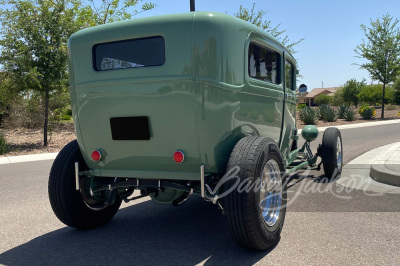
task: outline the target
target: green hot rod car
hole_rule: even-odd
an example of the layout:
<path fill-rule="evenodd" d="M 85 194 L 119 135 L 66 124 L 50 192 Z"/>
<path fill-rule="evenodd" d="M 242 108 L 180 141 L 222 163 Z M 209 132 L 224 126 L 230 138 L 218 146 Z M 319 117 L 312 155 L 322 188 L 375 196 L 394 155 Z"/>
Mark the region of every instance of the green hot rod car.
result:
<path fill-rule="evenodd" d="M 117 212 L 122 202 L 146 196 L 159 203 L 180 205 L 193 193 L 199 194 L 206 200 L 218 205 L 226 216 L 231 233 L 240 245 L 248 249 L 264 250 L 278 241 L 283 226 L 286 209 L 286 188 L 287 174 L 300 169 L 316 167 L 317 158 L 321 157 L 325 173 L 330 179 L 340 175 L 342 163 L 342 145 L 340 132 L 335 128 L 326 129 L 322 142 L 316 154 L 312 154 L 309 143 L 317 137 L 319 131 L 313 126 L 308 126 L 301 131 L 306 143 L 297 149 L 296 108 L 296 61 L 287 49 L 272 36 L 253 25 L 228 15 L 209 12 L 191 12 L 181 14 L 144 18 L 108 24 L 80 31 L 72 35 L 69 41 L 70 93 L 77 140 L 65 145 L 55 160 L 49 176 L 49 196 L 52 208 L 58 218 L 68 226 L 79 228 L 93 228 L 107 223 Z"/>

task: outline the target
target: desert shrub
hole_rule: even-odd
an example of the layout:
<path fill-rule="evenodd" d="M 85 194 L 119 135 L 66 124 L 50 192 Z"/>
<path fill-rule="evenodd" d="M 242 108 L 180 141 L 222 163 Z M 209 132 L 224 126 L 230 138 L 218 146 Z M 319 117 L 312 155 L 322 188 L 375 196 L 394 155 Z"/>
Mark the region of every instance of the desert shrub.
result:
<path fill-rule="evenodd" d="M 66 114 L 62 116 L 62 120 L 70 120 L 73 118 L 69 115 Z"/>
<path fill-rule="evenodd" d="M 10 101 L 8 103 L 7 109 L 2 118 L 3 119 L 2 124 L 6 127 L 12 128 L 16 127 L 33 128 L 42 127 L 44 122 L 44 104 L 43 95 L 34 91 L 26 91 L 18 94 Z M 49 120 L 50 124 L 62 120 L 64 115 L 68 115 L 70 108 L 70 101 L 68 91 L 62 89 L 61 91 L 55 92 L 50 95 L 49 104 Z"/>
<path fill-rule="evenodd" d="M 381 84 L 378 84 L 374 85 L 366 85 L 362 87 L 358 95 L 357 96 L 360 102 L 364 103 L 373 104 L 378 102 L 381 101 L 382 97 L 382 91 L 383 87 Z"/>
<path fill-rule="evenodd" d="M 325 94 L 322 94 L 318 95 L 315 99 L 315 103 L 319 105 L 323 105 L 330 104 L 331 100 L 332 102 L 332 97 Z"/>
<path fill-rule="evenodd" d="M 42 107 L 42 102 L 40 97 L 36 95 L 31 95 L 30 98 L 21 98 L 17 97 L 9 103 L 7 114 L 3 118 L 3 126 L 11 128 L 18 127 L 33 128 L 42 126 L 44 121 L 44 111 Z"/>
<path fill-rule="evenodd" d="M 0 155 L 5 154 L 8 150 L 8 145 L 6 140 L 3 134 L 0 131 Z"/>
<path fill-rule="evenodd" d="M 69 106 L 67 109 L 66 107 L 66 111 L 65 114 L 71 116 L 72 118 L 72 110 Z"/>
<path fill-rule="evenodd" d="M 386 87 L 385 96 L 385 104 L 395 103 L 395 91 L 393 87 Z"/>
<path fill-rule="evenodd" d="M 319 115 L 318 116 L 318 111 L 311 108 L 307 106 L 299 111 L 299 115 L 300 119 L 304 124 L 309 125 L 316 125 Z"/>
<path fill-rule="evenodd" d="M 333 122 L 337 120 L 338 116 L 337 111 L 332 108 L 328 105 L 321 105 L 323 106 L 319 107 L 319 115 L 320 119 L 326 122 Z"/>
<path fill-rule="evenodd" d="M 301 105 L 300 103 L 297 107 L 298 110 L 302 109 L 306 107 L 307 107 L 307 105 L 303 103 Z"/>
<path fill-rule="evenodd" d="M 347 121 L 355 121 L 356 119 L 356 112 L 348 108 L 345 112 L 344 111 L 343 118 Z"/>
<path fill-rule="evenodd" d="M 371 107 L 367 104 L 365 104 L 361 106 L 359 110 L 360 115 L 365 119 L 369 120 L 370 119 L 376 114 L 375 108 Z"/>
<path fill-rule="evenodd" d="M 386 109 L 389 110 L 396 110 L 397 109 L 396 105 L 395 105 L 390 104 L 386 106 Z"/>
<path fill-rule="evenodd" d="M 362 87 L 358 95 L 357 96 L 360 102 L 362 102 L 377 106 L 381 106 L 382 97 L 383 89 L 383 85 L 381 84 L 376 84 L 374 85 L 367 85 Z M 395 102 L 395 92 L 393 88 L 386 87 L 385 92 L 385 102 L 386 104 Z"/>
<path fill-rule="evenodd" d="M 68 119 L 64 119 L 64 116 L 67 115 L 71 116 L 72 112 L 70 106 L 70 99 L 68 91 L 65 89 L 66 90 L 61 90 L 56 92 L 52 94 L 50 99 L 49 102 L 49 106 L 50 114 L 49 119 L 52 123 L 56 123 L 61 121 L 62 120 L 70 120 Z"/>
<path fill-rule="evenodd" d="M 393 103 L 399 105 L 400 105 L 400 78 L 398 78 L 394 84 L 393 87 Z"/>
<path fill-rule="evenodd" d="M 344 104 L 346 102 L 343 100 L 342 89 L 337 89 L 332 98 L 332 100 L 331 105 L 336 106 L 340 106 Z"/>
<path fill-rule="evenodd" d="M 344 105 L 341 105 L 338 109 L 338 118 L 343 119 L 345 118 L 345 114 L 349 109 L 349 107 Z"/>

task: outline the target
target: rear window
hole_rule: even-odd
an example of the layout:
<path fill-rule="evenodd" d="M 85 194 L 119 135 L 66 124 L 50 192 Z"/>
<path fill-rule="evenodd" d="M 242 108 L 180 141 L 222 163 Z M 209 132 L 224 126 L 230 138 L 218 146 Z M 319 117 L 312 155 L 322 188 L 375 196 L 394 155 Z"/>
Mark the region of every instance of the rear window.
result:
<path fill-rule="evenodd" d="M 155 36 L 157 37 L 143 38 L 97 44 L 93 47 L 93 66 L 96 71 L 101 71 L 121 69 L 157 66 L 163 65 L 165 62 L 165 43 L 164 38 L 160 36 Z"/>

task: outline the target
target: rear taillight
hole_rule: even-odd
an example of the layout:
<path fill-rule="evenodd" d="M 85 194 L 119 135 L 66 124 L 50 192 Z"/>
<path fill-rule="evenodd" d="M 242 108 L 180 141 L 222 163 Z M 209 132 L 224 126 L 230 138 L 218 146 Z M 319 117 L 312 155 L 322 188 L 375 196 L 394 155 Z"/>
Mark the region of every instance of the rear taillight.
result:
<path fill-rule="evenodd" d="M 96 162 L 100 160 L 102 156 L 101 155 L 100 151 L 98 150 L 94 150 L 91 155 L 93 161 L 97 161 Z"/>
<path fill-rule="evenodd" d="M 175 151 L 173 155 L 173 160 L 177 163 L 182 163 L 184 161 L 185 157 L 183 152 L 181 151 Z"/>

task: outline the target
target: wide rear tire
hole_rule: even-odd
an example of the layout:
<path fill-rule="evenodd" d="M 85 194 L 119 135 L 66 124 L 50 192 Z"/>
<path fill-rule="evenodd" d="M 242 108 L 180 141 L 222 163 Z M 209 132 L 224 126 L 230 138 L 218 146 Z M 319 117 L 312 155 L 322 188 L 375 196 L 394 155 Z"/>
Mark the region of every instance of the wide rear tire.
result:
<path fill-rule="evenodd" d="M 53 211 L 60 221 L 69 226 L 81 229 L 91 229 L 105 224 L 111 220 L 118 210 L 121 204 L 121 200 L 117 199 L 113 204 L 106 207 L 105 209 L 97 211 L 90 209 L 85 203 L 81 193 L 75 189 L 75 170 L 74 163 L 79 162 L 80 168 L 81 170 L 87 167 L 79 149 L 77 141 L 75 140 L 66 145 L 60 152 L 56 158 L 52 166 L 49 177 L 48 190 L 49 198 Z"/>
<path fill-rule="evenodd" d="M 284 164 L 278 147 L 272 139 L 259 136 L 244 138 L 237 143 L 231 155 L 227 168 L 227 173 L 235 168 L 239 171 L 235 178 L 231 178 L 224 185 L 224 193 L 230 190 L 237 184 L 237 180 L 240 179 L 239 185 L 223 198 L 223 205 L 225 209 L 228 223 L 231 234 L 236 241 L 243 247 L 252 250 L 266 250 L 279 241 L 281 231 L 283 227 L 286 210 L 286 188 Z M 244 184 L 249 184 L 258 185 L 258 189 L 242 190 Z"/>

